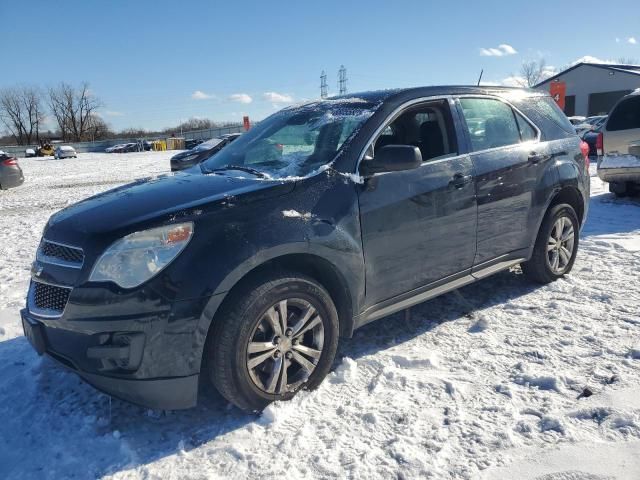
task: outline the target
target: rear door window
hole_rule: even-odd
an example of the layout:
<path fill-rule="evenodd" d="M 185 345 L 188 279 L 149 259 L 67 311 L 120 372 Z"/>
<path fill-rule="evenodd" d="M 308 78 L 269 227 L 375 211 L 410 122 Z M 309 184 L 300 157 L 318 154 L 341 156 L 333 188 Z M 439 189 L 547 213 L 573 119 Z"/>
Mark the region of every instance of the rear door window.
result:
<path fill-rule="evenodd" d="M 628 98 L 620 102 L 611 113 L 606 128 L 607 131 L 615 131 L 632 129 L 636 129 L 640 128 L 640 95 L 636 95 Z"/>
<path fill-rule="evenodd" d="M 461 98 L 460 102 L 465 119 L 473 150 L 477 151 L 517 144 L 521 142 L 521 135 L 515 114 L 511 107 L 499 100 L 487 98 Z"/>

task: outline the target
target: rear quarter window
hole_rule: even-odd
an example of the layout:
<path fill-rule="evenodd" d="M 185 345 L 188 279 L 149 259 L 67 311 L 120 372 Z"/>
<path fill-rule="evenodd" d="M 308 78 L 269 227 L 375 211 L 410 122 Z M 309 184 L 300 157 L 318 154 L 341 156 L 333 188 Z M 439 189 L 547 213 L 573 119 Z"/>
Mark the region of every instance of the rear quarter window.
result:
<path fill-rule="evenodd" d="M 520 109 L 528 118 L 532 120 L 542 133 L 542 140 L 551 140 L 562 139 L 576 136 L 576 131 L 566 116 L 551 97 L 545 96 L 535 96 L 531 97 L 527 97 L 513 101 L 514 105 Z"/>
<path fill-rule="evenodd" d="M 640 95 L 636 95 L 623 100 L 614 108 L 609 117 L 606 127 L 606 131 L 616 131 L 640 128 Z"/>

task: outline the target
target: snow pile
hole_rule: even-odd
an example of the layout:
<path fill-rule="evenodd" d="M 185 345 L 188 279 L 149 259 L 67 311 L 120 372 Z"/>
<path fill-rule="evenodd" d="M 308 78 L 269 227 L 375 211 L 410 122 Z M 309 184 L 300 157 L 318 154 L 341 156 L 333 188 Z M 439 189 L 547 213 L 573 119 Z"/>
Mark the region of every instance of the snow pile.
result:
<path fill-rule="evenodd" d="M 139 177 L 167 172 L 171 151 L 116 155 L 80 154 L 78 160 L 20 160 L 27 179 L 24 186 L 0 193 L 0 458 L 0 479 L 112 478 L 400 478 L 586 480 L 611 478 L 640 479 L 640 295 L 636 289 L 640 260 L 640 202 L 607 194 L 606 185 L 594 176 L 590 210 L 573 273 L 565 279 L 543 287 L 531 283 L 515 272 L 505 272 L 412 308 L 410 317 L 400 313 L 366 326 L 341 343 L 334 369 L 316 391 L 304 391 L 288 402 L 276 402 L 259 415 L 241 413 L 214 392 L 193 410 L 172 412 L 149 411 L 106 397 L 49 359 L 37 357 L 21 333 L 19 315 L 29 279 L 29 267 L 47 217 L 64 205 Z M 307 213 L 295 210 L 294 219 Z"/>

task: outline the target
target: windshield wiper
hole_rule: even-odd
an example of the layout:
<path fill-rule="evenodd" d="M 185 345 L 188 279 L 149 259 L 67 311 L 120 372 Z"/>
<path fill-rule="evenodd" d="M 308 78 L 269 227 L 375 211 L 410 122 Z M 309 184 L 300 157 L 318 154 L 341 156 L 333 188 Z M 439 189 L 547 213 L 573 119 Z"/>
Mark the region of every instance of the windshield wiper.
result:
<path fill-rule="evenodd" d="M 205 171 L 208 173 L 213 173 L 225 171 L 230 170 L 237 170 L 249 173 L 257 176 L 261 178 L 265 178 L 267 176 L 262 172 L 253 168 L 241 165 L 226 165 L 228 166 L 213 169 Z"/>

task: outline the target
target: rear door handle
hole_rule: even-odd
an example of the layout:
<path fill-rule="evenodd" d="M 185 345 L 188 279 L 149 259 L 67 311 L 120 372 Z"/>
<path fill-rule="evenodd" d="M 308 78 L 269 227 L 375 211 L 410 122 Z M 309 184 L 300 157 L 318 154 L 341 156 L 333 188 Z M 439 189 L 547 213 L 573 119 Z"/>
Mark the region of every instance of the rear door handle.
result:
<path fill-rule="evenodd" d="M 531 152 L 528 157 L 528 161 L 531 163 L 537 163 L 548 160 L 552 156 L 545 154 L 540 154 L 535 152 Z"/>
<path fill-rule="evenodd" d="M 454 174 L 449 184 L 450 185 L 458 189 L 471 182 L 473 177 L 470 175 L 464 175 L 461 173 L 458 173 Z"/>

